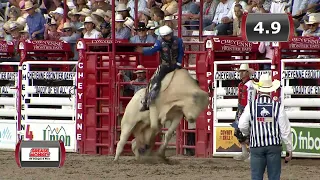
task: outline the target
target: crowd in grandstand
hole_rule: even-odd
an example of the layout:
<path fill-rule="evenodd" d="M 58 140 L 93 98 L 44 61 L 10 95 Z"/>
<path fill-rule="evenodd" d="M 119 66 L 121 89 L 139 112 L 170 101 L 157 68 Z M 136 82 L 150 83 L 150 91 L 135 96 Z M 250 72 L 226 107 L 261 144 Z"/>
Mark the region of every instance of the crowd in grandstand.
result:
<path fill-rule="evenodd" d="M 1 3 L 2 7 L 2 25 L 0 31 L 0 38 L 10 41 L 28 39 L 63 40 L 73 44 L 80 38 L 110 38 L 112 11 L 112 1 L 104 0 L 75 0 L 68 2 L 66 6 L 63 4 L 63 0 L 8 0 L 8 3 Z M 319 25 L 320 19 L 320 0 L 210 0 L 205 0 L 203 6 L 203 30 L 211 31 L 218 35 L 232 35 L 236 36 L 240 35 L 241 31 L 240 25 L 243 12 L 256 13 L 279 13 L 292 12 L 297 30 L 297 35 L 308 36 L 320 36 L 320 29 Z M 115 2 L 116 7 L 115 26 L 117 39 L 127 39 L 134 43 L 153 43 L 157 38 L 157 28 L 166 24 L 177 31 L 177 24 L 178 4 L 176 0 L 137 0 L 138 8 L 138 16 L 135 17 L 135 0 L 121 0 Z M 183 35 L 192 35 L 192 32 L 199 29 L 200 1 L 187 0 L 183 0 L 182 13 Z M 136 28 L 134 25 L 134 19 L 138 18 L 138 24 Z M 64 12 L 68 12 L 66 22 L 64 22 Z M 63 10 L 67 7 L 67 11 Z"/>

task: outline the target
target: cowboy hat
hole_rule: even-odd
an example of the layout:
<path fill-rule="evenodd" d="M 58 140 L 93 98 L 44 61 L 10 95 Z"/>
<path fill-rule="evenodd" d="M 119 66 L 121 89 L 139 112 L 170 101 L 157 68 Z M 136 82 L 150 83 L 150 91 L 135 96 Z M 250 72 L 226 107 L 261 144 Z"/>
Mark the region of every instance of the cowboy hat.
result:
<path fill-rule="evenodd" d="M 79 12 L 75 13 L 76 15 L 89 16 L 91 15 L 91 10 L 90 10 L 86 8 L 81 8 L 83 9 Z"/>
<path fill-rule="evenodd" d="M 251 76 L 255 71 L 253 70 L 255 69 L 249 68 L 249 65 L 247 64 L 241 64 L 239 69 L 237 69 L 238 73 L 240 71 L 248 71 Z"/>
<path fill-rule="evenodd" d="M 34 8 L 34 6 L 32 2 L 31 1 L 27 1 L 26 3 L 25 1 L 24 7 L 25 8 L 21 9 L 26 11 L 30 9 Z"/>
<path fill-rule="evenodd" d="M 58 7 L 53 11 L 49 12 L 49 15 L 52 16 L 54 14 L 58 14 L 63 15 L 64 13 L 64 9 L 60 7 Z"/>
<path fill-rule="evenodd" d="M 253 82 L 253 86 L 257 91 L 269 93 L 270 92 L 276 91 L 280 86 L 280 82 L 281 81 L 277 80 L 272 81 L 272 79 L 270 75 L 268 74 L 262 74 L 259 79 L 259 82 L 257 82 L 251 81 Z"/>
<path fill-rule="evenodd" d="M 134 27 L 134 22 L 132 18 L 128 17 L 126 17 L 124 24 L 124 26 L 128 27 L 129 29 L 133 29 Z"/>
<path fill-rule="evenodd" d="M 18 17 L 16 21 L 17 23 L 23 27 L 26 25 L 26 19 L 22 17 Z"/>
<path fill-rule="evenodd" d="M 126 20 L 124 20 L 122 15 L 120 14 L 116 14 L 115 18 L 115 22 L 123 22 Z"/>
<path fill-rule="evenodd" d="M 117 5 L 116 10 L 117 12 L 126 11 L 130 11 L 131 9 L 131 8 L 126 6 L 126 4 L 121 3 Z"/>
<path fill-rule="evenodd" d="M 72 10 L 68 12 L 68 17 L 71 18 L 69 17 L 76 15 L 80 15 L 76 13 L 78 13 L 77 9 L 72 9 Z"/>
<path fill-rule="evenodd" d="M 147 71 L 143 70 L 142 69 L 146 68 L 142 65 L 138 65 L 137 68 L 142 70 L 138 70 L 134 72 L 135 74 L 138 73 L 145 73 Z"/>
<path fill-rule="evenodd" d="M 144 22 L 139 22 L 137 28 L 133 29 L 136 31 L 143 30 L 141 31 L 147 30 L 148 30 L 148 29 L 145 24 Z"/>
<path fill-rule="evenodd" d="M 64 30 L 69 29 L 73 30 L 75 28 L 69 23 L 71 22 L 65 22 L 63 25 L 62 31 L 66 31 Z"/>
<path fill-rule="evenodd" d="M 164 21 L 170 21 L 174 20 L 174 17 L 172 16 L 165 16 L 164 19 Z"/>
<path fill-rule="evenodd" d="M 102 9 L 97 9 L 96 11 L 91 14 L 94 15 L 101 17 L 102 18 L 103 18 L 107 15 L 106 14 Z"/>
<path fill-rule="evenodd" d="M 149 19 L 147 26 L 146 27 L 151 30 L 157 29 L 156 28 L 154 21 L 150 20 Z"/>
<path fill-rule="evenodd" d="M 305 20 L 305 24 L 311 24 L 320 23 L 320 14 L 318 13 L 313 13 L 309 15 L 309 18 L 307 23 Z"/>
<path fill-rule="evenodd" d="M 94 23 L 93 19 L 91 18 L 93 17 L 88 16 L 87 18 L 86 16 L 84 23 Z"/>
<path fill-rule="evenodd" d="M 18 29 L 19 29 L 19 24 L 16 22 L 15 21 L 11 21 L 9 24 L 10 31 L 12 31 Z"/>
<path fill-rule="evenodd" d="M 108 18 L 112 18 L 112 11 L 108 10 L 105 12 L 105 16 L 110 17 Z"/>

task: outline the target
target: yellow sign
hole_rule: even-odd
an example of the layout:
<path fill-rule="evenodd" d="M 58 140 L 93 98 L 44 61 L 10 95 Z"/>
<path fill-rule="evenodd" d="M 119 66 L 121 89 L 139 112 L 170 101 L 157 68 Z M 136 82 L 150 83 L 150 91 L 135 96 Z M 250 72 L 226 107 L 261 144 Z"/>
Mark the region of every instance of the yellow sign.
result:
<path fill-rule="evenodd" d="M 234 128 L 232 127 L 216 127 L 216 137 L 215 141 L 216 145 L 216 152 L 241 152 L 241 148 L 240 144 L 237 139 L 234 135 Z"/>

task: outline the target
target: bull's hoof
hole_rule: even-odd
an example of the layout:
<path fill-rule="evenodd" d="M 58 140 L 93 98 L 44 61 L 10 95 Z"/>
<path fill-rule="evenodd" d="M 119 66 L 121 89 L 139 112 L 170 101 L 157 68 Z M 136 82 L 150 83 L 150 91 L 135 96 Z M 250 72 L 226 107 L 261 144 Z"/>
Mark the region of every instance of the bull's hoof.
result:
<path fill-rule="evenodd" d="M 138 151 L 140 155 L 143 155 L 146 151 L 146 149 L 144 148 L 139 148 Z"/>
<path fill-rule="evenodd" d="M 146 152 L 150 147 L 150 146 L 146 144 L 145 147 L 141 148 L 138 149 L 139 154 L 142 155 L 146 153 Z"/>

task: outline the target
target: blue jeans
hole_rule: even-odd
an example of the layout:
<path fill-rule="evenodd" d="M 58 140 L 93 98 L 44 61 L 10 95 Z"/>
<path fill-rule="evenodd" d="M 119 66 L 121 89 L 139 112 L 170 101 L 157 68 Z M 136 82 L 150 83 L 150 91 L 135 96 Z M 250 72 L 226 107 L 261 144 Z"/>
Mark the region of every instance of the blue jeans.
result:
<path fill-rule="evenodd" d="M 263 180 L 263 176 L 265 171 L 266 166 L 267 167 L 268 179 L 273 180 L 280 180 L 281 170 L 281 157 L 282 147 L 280 146 L 268 146 L 266 147 L 250 148 L 250 157 L 251 175 L 251 179 L 254 180 Z"/>

